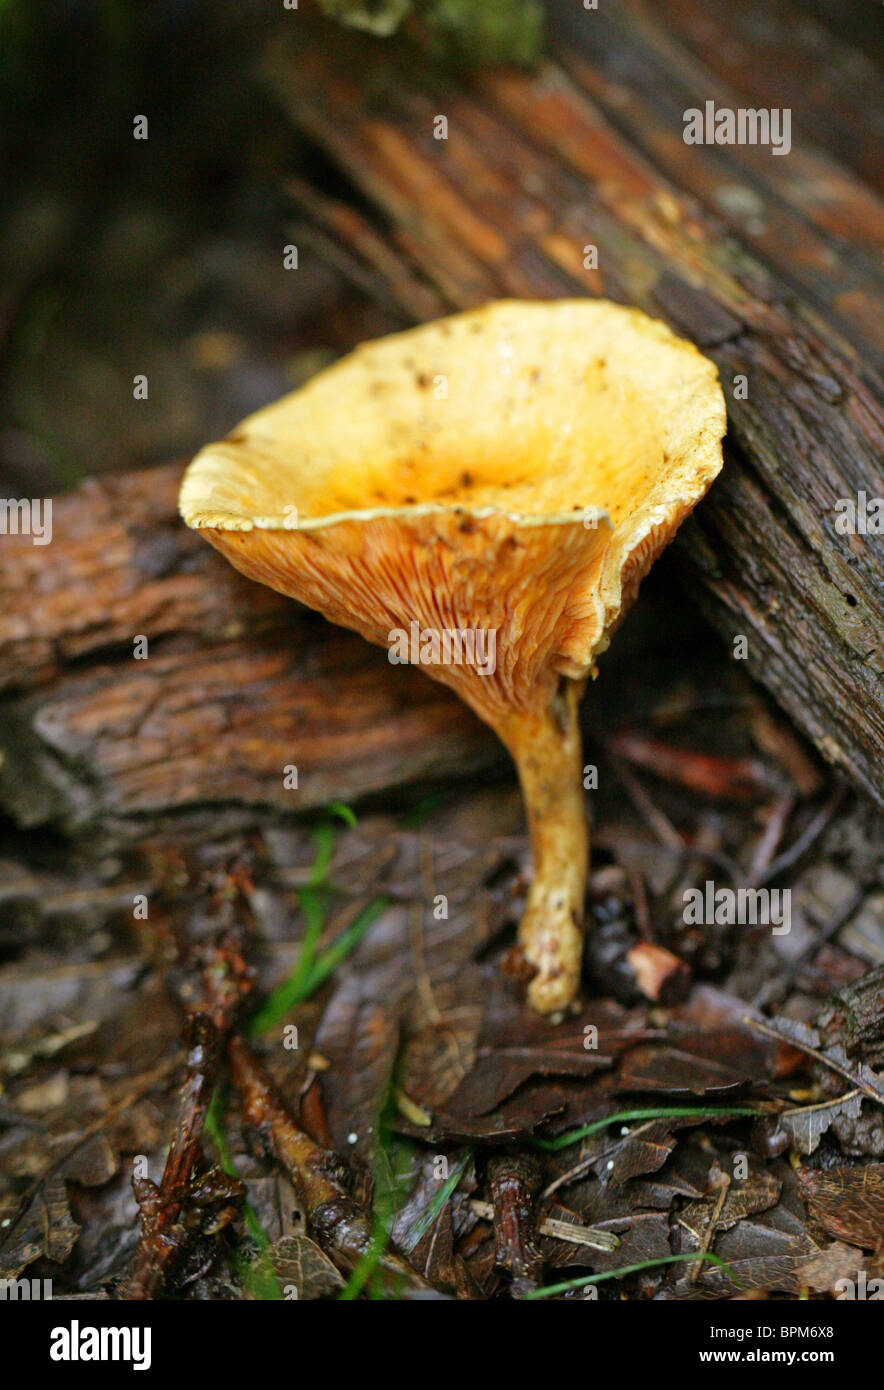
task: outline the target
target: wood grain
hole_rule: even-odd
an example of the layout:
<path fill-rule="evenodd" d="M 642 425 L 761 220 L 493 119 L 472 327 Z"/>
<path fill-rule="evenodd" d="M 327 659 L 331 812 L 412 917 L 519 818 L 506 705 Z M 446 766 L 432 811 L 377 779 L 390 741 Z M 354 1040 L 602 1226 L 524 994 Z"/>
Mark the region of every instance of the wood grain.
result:
<path fill-rule="evenodd" d="M 160 830 L 216 834 L 267 813 L 298 812 L 414 781 L 486 766 L 503 755 L 492 735 L 449 692 L 412 667 L 390 668 L 385 653 L 237 573 L 177 517 L 176 500 L 183 465 L 175 464 L 117 478 L 93 480 L 54 506 L 52 544 L 35 547 L 27 537 L 3 537 L 0 558 L 0 809 L 24 827 L 47 825 L 93 840 L 140 839 Z M 148 637 L 148 659 L 134 659 L 134 638 Z M 298 767 L 298 789 L 284 788 L 285 766 Z"/>
<path fill-rule="evenodd" d="M 884 584 L 881 536 L 836 533 L 838 499 L 884 496 L 884 304 L 880 269 L 884 208 L 876 192 L 834 158 L 837 140 L 815 143 L 813 125 L 797 118 L 787 157 L 760 147 L 685 146 L 682 111 L 707 100 L 733 107 L 759 90 L 748 78 L 735 88 L 734 62 L 706 35 L 688 32 L 677 0 L 660 9 L 630 0 L 592 12 L 566 3 L 550 5 L 550 54 L 536 72 L 433 73 L 420 50 L 346 35 L 330 45 L 327 25 L 304 18 L 295 40 L 268 51 L 264 76 L 295 126 L 324 150 L 359 195 L 361 228 L 325 204 L 321 217 L 350 255 L 371 265 L 375 285 L 415 318 L 422 317 L 423 284 L 447 310 L 502 296 L 600 295 L 637 305 L 693 339 L 717 362 L 729 405 L 725 472 L 677 543 L 701 605 L 727 638 L 748 638 L 748 665 L 828 759 L 884 806 Z M 858 148 L 868 149 L 870 119 L 862 124 L 855 99 L 837 117 L 858 127 Z M 775 47 L 767 63 L 768 106 L 777 102 Z M 598 246 L 598 269 L 584 270 L 584 247 Z M 784 74 L 781 90 L 791 100 L 796 86 L 794 68 Z M 434 119 L 446 115 L 448 139 L 434 139 Z"/>

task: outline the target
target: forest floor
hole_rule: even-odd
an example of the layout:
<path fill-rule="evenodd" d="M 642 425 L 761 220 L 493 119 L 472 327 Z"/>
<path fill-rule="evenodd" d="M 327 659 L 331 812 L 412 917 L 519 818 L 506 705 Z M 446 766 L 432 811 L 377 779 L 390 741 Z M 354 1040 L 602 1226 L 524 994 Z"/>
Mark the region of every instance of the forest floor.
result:
<path fill-rule="evenodd" d="M 578 1011 L 557 1025 L 527 1011 L 523 983 L 506 970 L 531 867 L 520 798 L 512 772 L 494 751 L 439 779 L 375 786 L 360 800 L 296 816 L 256 809 L 214 833 L 204 823 L 106 843 L 51 822 L 27 828 L 0 801 L 0 1278 L 52 1278 L 55 1297 L 240 1298 L 394 1296 L 621 1298 L 834 1297 L 839 1288 L 884 1276 L 884 820 L 823 765 L 694 611 L 677 558 L 662 559 L 585 700 L 586 761 L 599 767 L 598 788 L 585 797 L 593 842 L 583 996 Z M 151 178 L 124 175 L 122 146 L 99 147 L 87 177 L 67 161 L 89 130 L 48 137 L 0 227 L 0 252 L 12 273 L 0 327 L 4 367 L 3 488 L 55 494 L 96 473 L 122 473 L 185 456 L 355 343 L 404 325 L 400 312 L 363 294 L 332 265 L 293 277 L 281 298 L 277 257 L 288 208 L 278 174 L 315 160 L 245 85 L 230 95 L 224 160 L 206 158 L 219 142 L 191 85 L 194 139 L 189 166 L 163 145 L 161 113 L 179 102 L 194 35 L 185 33 L 161 84 Z M 782 925 L 688 920 L 686 896 L 709 885 L 790 893 Z M 236 26 L 218 36 L 216 84 L 228 73 Z M 147 373 L 152 393 L 133 426 L 131 381 Z M 126 53 L 143 76 L 168 37 L 158 33 L 155 50 Z M 78 54 L 101 64 L 106 34 Z M 109 167 L 120 195 L 101 196 Z M 134 899 L 149 884 L 146 916 Z"/>

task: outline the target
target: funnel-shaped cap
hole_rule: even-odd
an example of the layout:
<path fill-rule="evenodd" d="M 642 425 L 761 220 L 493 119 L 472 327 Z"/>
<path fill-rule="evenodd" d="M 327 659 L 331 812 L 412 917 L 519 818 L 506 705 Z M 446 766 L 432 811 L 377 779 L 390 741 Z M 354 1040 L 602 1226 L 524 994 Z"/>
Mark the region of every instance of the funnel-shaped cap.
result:
<path fill-rule="evenodd" d="M 249 418 L 227 439 L 204 449 L 189 466 L 181 489 L 180 512 L 242 571 L 413 660 L 450 685 L 497 730 L 516 757 L 529 805 L 536 854 L 539 843 L 538 815 L 547 825 L 557 799 L 549 739 L 562 741 L 582 685 L 652 562 L 720 470 L 725 411 L 715 367 L 690 344 L 638 311 L 582 299 L 549 303 L 504 301 L 365 345 L 294 393 Z M 539 1007 L 558 1008 L 577 987 L 573 953 L 561 988 L 531 987 Z M 542 815 L 526 764 L 529 743 L 550 776 Z M 567 893 L 570 914 L 581 916 L 585 854 L 579 880 Z M 540 975 L 547 969 L 527 950 Z"/>

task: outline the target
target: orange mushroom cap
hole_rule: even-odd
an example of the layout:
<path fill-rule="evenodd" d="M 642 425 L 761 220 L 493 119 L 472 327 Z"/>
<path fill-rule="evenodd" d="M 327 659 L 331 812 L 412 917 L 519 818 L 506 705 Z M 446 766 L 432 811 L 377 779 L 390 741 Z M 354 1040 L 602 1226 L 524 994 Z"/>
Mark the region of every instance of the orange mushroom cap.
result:
<path fill-rule="evenodd" d="M 287 397 L 249 417 L 228 439 L 204 448 L 188 467 L 180 492 L 180 514 L 244 572 L 389 648 L 396 634 L 479 634 L 494 635 L 494 662 L 463 659 L 463 646 L 428 643 L 428 673 L 452 686 L 500 735 L 516 759 L 528 808 L 535 858 L 535 881 L 520 934 L 525 954 L 537 973 L 528 991 L 537 1008 L 555 1012 L 569 1003 L 578 986 L 587 850 L 575 708 L 584 684 L 649 567 L 721 469 L 725 408 L 715 366 L 693 346 L 639 311 L 597 300 L 546 302 L 503 301 L 364 345 Z"/>

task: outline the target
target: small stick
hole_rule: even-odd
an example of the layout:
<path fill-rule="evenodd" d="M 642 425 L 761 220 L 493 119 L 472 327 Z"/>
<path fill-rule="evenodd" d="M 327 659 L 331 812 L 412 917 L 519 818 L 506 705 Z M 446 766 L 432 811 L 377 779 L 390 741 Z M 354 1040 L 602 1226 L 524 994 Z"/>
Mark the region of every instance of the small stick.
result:
<path fill-rule="evenodd" d="M 636 985 L 643 996 L 653 1002 L 672 1003 L 684 997 L 687 993 L 691 974 L 689 966 L 681 959 L 668 950 L 652 942 L 642 940 L 627 951 L 625 960 L 635 979 Z"/>
<path fill-rule="evenodd" d="M 742 1021 L 763 1034 L 798 1049 L 841 1076 L 855 1088 L 880 1105 L 884 1105 L 884 1092 L 865 1079 L 865 1074 L 874 1075 L 869 1068 L 864 1067 L 860 1070 L 851 1069 L 817 1048 L 747 1014 Z"/>
<path fill-rule="evenodd" d="M 233 1204 L 243 1199 L 246 1188 L 236 1179 L 204 1163 L 201 1136 L 222 1064 L 224 1044 L 243 996 L 252 988 L 252 975 L 242 957 L 236 937 L 226 933 L 207 952 L 196 955 L 201 960 L 202 996 L 190 1009 L 184 1023 L 183 1038 L 188 1049 L 187 1072 L 180 1091 L 177 1122 L 159 1186 L 146 1177 L 132 1177 L 133 1189 L 139 1204 L 142 1229 L 131 1276 L 122 1297 L 132 1300 L 148 1300 L 157 1296 L 185 1248 L 202 1228 L 202 1213 L 210 1214 L 212 1229 L 219 1230 L 233 1216 Z"/>
<path fill-rule="evenodd" d="M 250 1048 L 242 1038 L 234 1034 L 227 1043 L 232 1079 L 241 1097 L 244 1117 L 267 1141 L 294 1186 L 315 1237 L 342 1271 L 350 1274 L 360 1259 L 375 1249 L 375 1234 L 368 1216 L 349 1194 L 345 1180 L 345 1165 L 333 1151 L 322 1148 L 298 1128 Z M 383 1251 L 378 1259 L 377 1269 L 391 1291 L 404 1282 L 408 1290 L 423 1291 L 430 1287 L 405 1261 L 392 1252 Z"/>
<path fill-rule="evenodd" d="M 796 796 L 791 790 L 774 802 L 770 808 L 765 828 L 754 853 L 747 877 L 747 883 L 751 886 L 757 883 L 761 876 L 767 872 L 779 845 L 789 819 L 796 805 Z"/>
<path fill-rule="evenodd" d="M 562 1221 L 556 1218 L 547 1217 L 540 1220 L 537 1229 L 539 1234 L 553 1239 L 586 1246 L 597 1250 L 610 1251 L 618 1248 L 620 1241 L 616 1235 L 599 1227 L 588 1226 L 575 1222 Z M 470 1200 L 470 1207 L 481 1220 L 493 1222 L 495 1209 L 493 1204 L 479 1200 Z"/>
<path fill-rule="evenodd" d="M 195 1180 L 204 1167 L 201 1135 L 219 1071 L 222 1043 L 217 1029 L 207 1014 L 193 1013 L 183 1028 L 188 1046 L 187 1073 L 180 1092 L 178 1120 L 159 1186 L 146 1177 L 133 1177 L 133 1187 L 140 1209 L 142 1230 L 129 1283 L 122 1296 L 130 1300 L 155 1299 L 183 1251 L 201 1227 L 192 1217 L 193 1208 L 211 1208 L 214 1230 L 227 1223 L 233 1213 L 231 1204 L 246 1195 L 243 1184 L 216 1169 L 205 1174 L 200 1184 Z"/>
<path fill-rule="evenodd" d="M 809 849 L 830 823 L 846 793 L 846 786 L 839 782 L 826 802 L 804 831 L 796 840 L 793 845 L 772 862 L 759 880 L 759 886 L 766 884 L 794 865 Z"/>
<path fill-rule="evenodd" d="M 683 838 L 666 815 L 656 805 L 623 757 L 611 751 L 610 756 L 615 770 L 628 796 L 662 845 L 672 850 L 681 851 L 686 848 Z"/>
<path fill-rule="evenodd" d="M 701 1257 L 707 1254 L 717 1231 L 718 1222 L 728 1194 L 731 1183 L 731 1177 L 721 1171 L 717 1181 L 718 1192 L 715 1203 L 697 1252 L 698 1258 L 696 1262 L 691 1265 L 688 1277 L 689 1283 L 694 1284 L 702 1271 L 704 1262 Z"/>
<path fill-rule="evenodd" d="M 631 728 L 612 736 L 609 744 L 617 755 L 631 764 L 677 785 L 717 799 L 750 800 L 770 790 L 771 779 L 764 765 L 751 758 L 735 758 L 677 747 L 647 736 Z"/>
<path fill-rule="evenodd" d="M 858 911 L 870 890 L 864 882 L 856 888 L 848 900 L 805 948 L 785 967 L 781 973 L 761 987 L 752 1002 L 756 1009 L 768 1005 L 776 998 L 783 999 L 802 971 L 831 940 L 842 930 Z"/>
<path fill-rule="evenodd" d="M 535 1245 L 536 1219 L 536 1203 L 542 1180 L 540 1165 L 531 1156 L 507 1156 L 489 1161 L 488 1172 L 493 1205 L 493 1220 L 495 1239 L 495 1263 L 510 1273 L 512 1294 L 518 1298 L 538 1287 L 542 1277 L 543 1261 Z"/>

